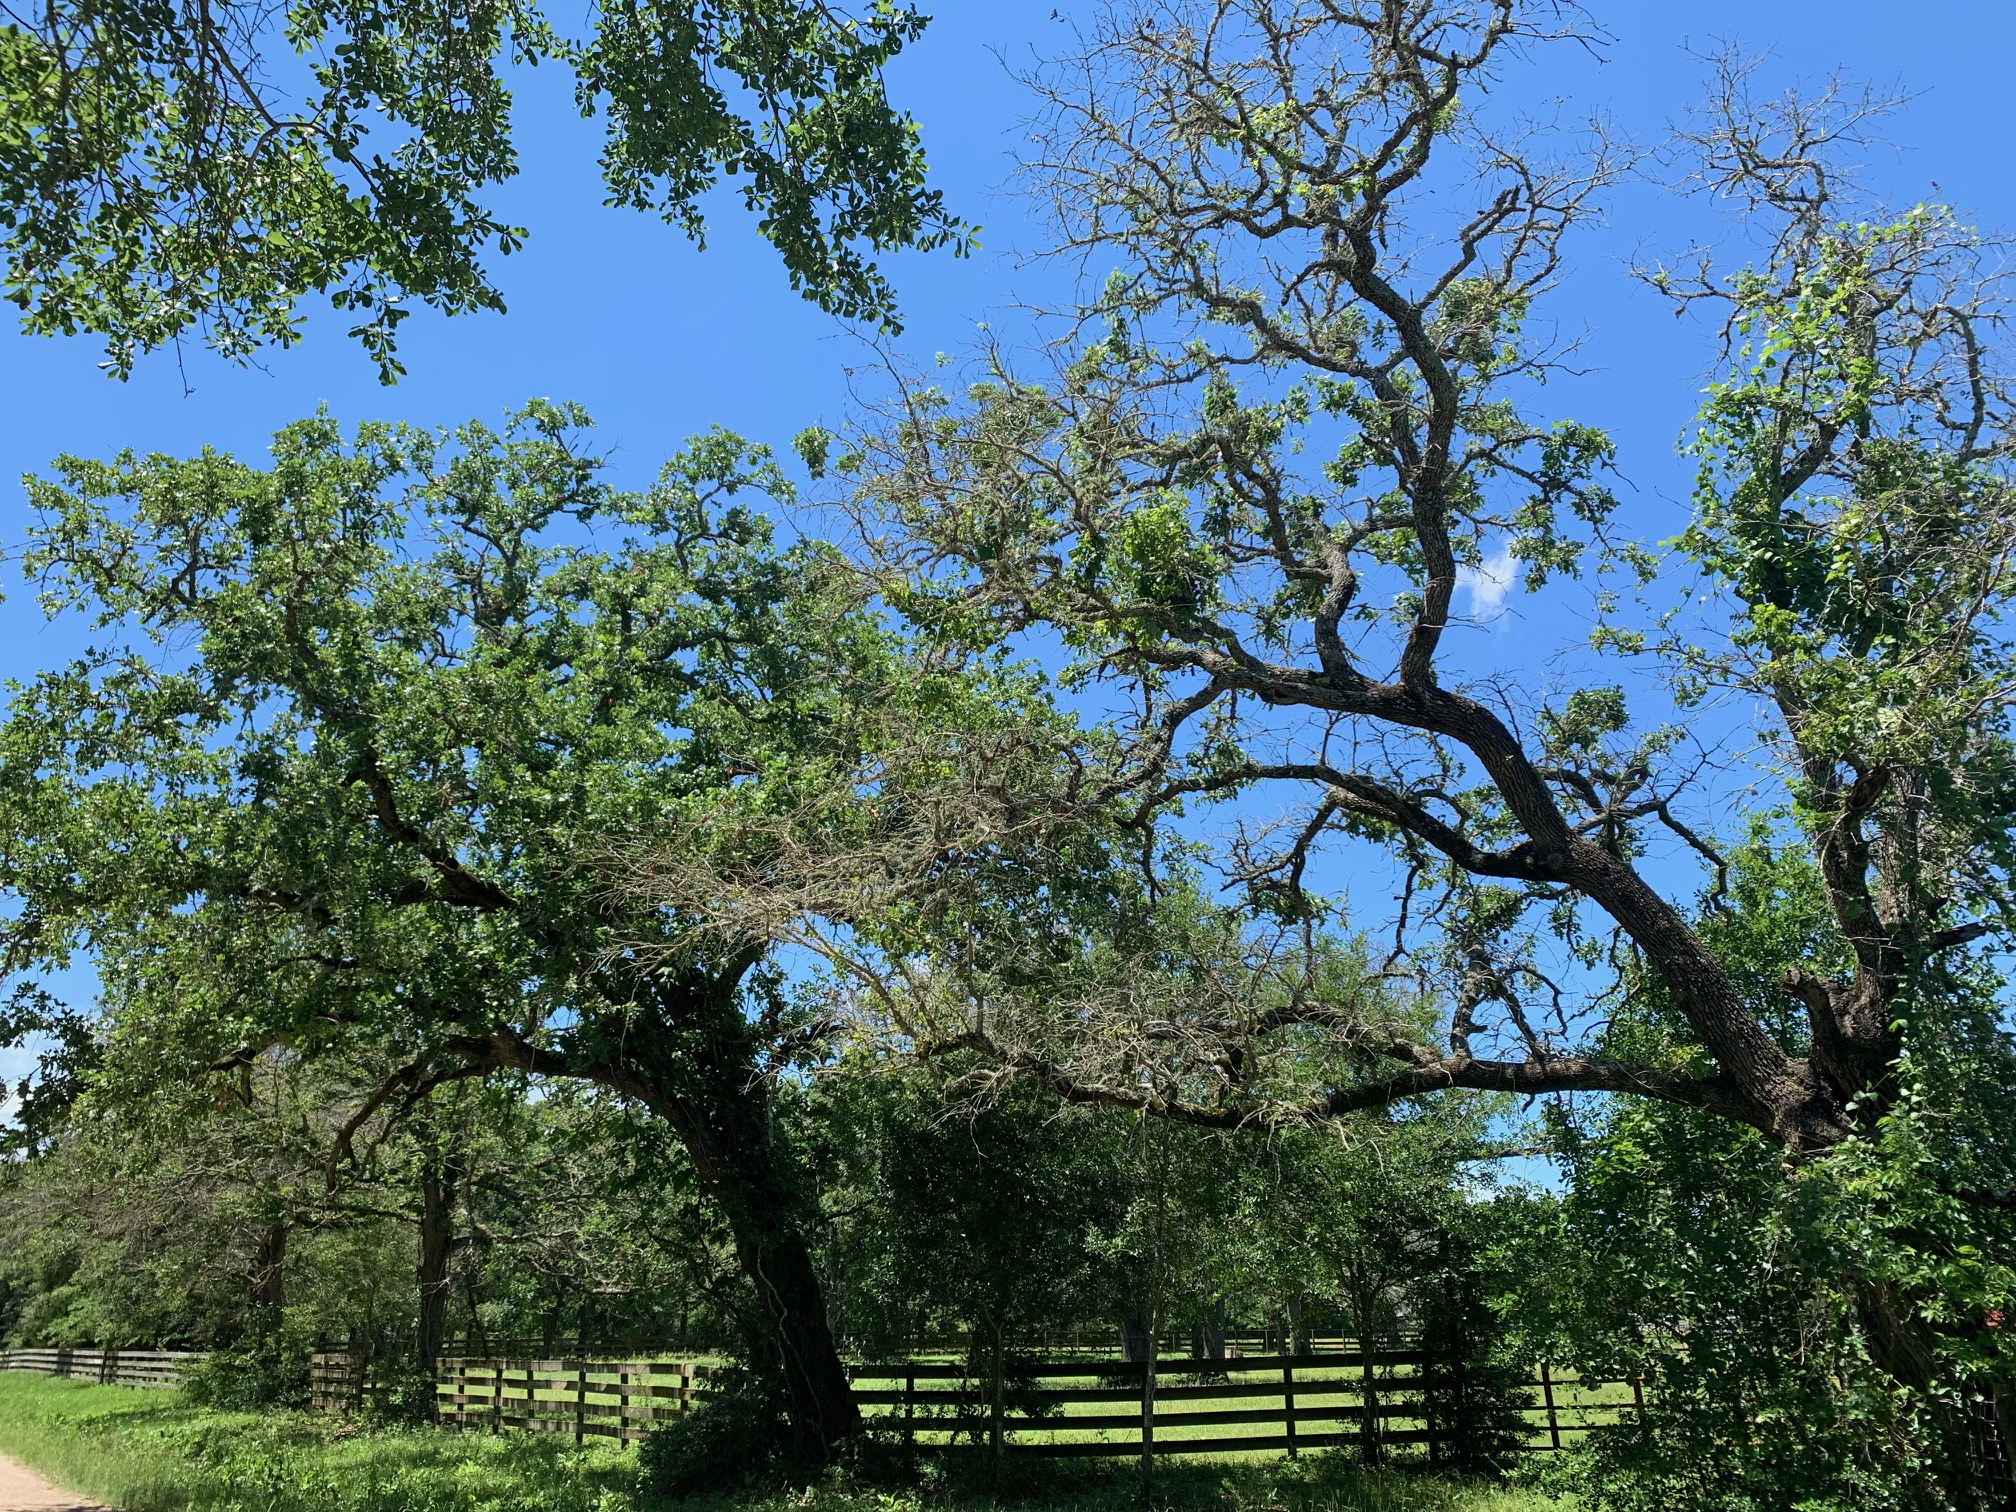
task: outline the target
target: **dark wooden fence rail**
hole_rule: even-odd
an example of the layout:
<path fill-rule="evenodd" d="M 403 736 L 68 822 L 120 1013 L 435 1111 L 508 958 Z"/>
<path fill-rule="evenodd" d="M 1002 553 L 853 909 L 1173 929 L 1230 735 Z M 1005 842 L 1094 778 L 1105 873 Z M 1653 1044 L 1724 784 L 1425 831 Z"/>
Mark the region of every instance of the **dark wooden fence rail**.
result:
<path fill-rule="evenodd" d="M 1423 1406 L 1425 1354 L 1411 1349 L 1337 1350 L 1312 1354 L 1229 1356 L 1223 1360 L 1163 1358 L 1150 1370 L 1143 1362 L 1052 1360 L 1024 1364 L 1006 1394 L 1001 1421 L 1004 1446 L 1017 1455 L 1082 1457 L 1286 1452 L 1362 1443 L 1370 1423 L 1382 1448 L 1423 1445 L 1434 1449 Z M 691 1409 L 714 1368 L 702 1362 L 657 1360 L 443 1359 L 436 1370 L 439 1420 L 473 1430 L 539 1432 L 630 1441 Z M 852 1366 L 856 1398 L 872 1429 L 924 1446 L 986 1441 L 994 1425 L 990 1406 L 961 1366 L 937 1360 Z M 1646 1410 L 1637 1383 L 1585 1383 L 1542 1366 L 1529 1388 L 1527 1450 L 1558 1451 L 1592 1428 Z M 354 1405 L 360 1393 L 353 1356 L 327 1353 L 314 1358 L 315 1405 L 332 1409 Z"/>
<path fill-rule="evenodd" d="M 206 1357 L 202 1352 L 101 1349 L 24 1348 L 0 1350 L 0 1370 L 32 1372 L 116 1385 L 166 1389 L 178 1386 L 182 1372 Z"/>
<path fill-rule="evenodd" d="M 1018 1454 L 1077 1457 L 1287 1452 L 1363 1442 L 1370 1421 L 1380 1446 L 1432 1445 L 1423 1405 L 1425 1353 L 1411 1349 L 1339 1350 L 1315 1354 L 1229 1356 L 1222 1360 L 1162 1359 L 1151 1374 L 1142 1362 L 1051 1361 L 1026 1365 L 1009 1393 L 1002 1421 L 1005 1442 Z M 961 1435 L 983 1439 L 992 1428 L 992 1414 L 957 1366 L 922 1362 L 854 1368 L 855 1394 L 872 1426 L 924 1443 L 946 1443 Z M 1635 1383 L 1594 1383 L 1558 1378 L 1544 1366 L 1528 1390 L 1529 1450 L 1557 1450 L 1574 1436 L 1644 1410 L 1642 1389 Z"/>

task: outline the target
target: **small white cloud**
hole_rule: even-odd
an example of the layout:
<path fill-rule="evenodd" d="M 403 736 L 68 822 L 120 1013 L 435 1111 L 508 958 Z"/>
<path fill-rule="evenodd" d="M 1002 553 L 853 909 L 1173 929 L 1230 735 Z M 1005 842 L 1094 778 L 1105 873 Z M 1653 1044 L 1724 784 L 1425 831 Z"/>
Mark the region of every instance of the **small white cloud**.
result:
<path fill-rule="evenodd" d="M 1468 594 L 1468 616 L 1482 623 L 1500 618 L 1515 581 L 1518 564 L 1508 547 L 1488 557 L 1478 567 L 1458 566 L 1456 585 L 1458 590 Z"/>

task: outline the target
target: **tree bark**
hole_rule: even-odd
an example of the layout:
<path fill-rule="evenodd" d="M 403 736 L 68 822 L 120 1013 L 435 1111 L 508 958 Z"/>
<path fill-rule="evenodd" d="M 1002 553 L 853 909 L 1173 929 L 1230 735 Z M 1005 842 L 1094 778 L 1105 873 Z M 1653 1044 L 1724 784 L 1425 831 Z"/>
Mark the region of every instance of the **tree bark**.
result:
<path fill-rule="evenodd" d="M 989 1483 L 990 1489 L 998 1484 L 1004 1445 L 1006 1350 L 1006 1323 L 1004 1319 L 995 1319 L 990 1326 L 989 1355 L 990 1374 Z"/>
<path fill-rule="evenodd" d="M 1369 1468 L 1376 1468 L 1383 1460 L 1379 1391 L 1372 1353 L 1376 1345 L 1372 1335 L 1372 1308 L 1361 1298 L 1354 1298 L 1354 1314 L 1361 1368 L 1361 1417 L 1360 1454 L 1362 1463 Z"/>
<path fill-rule="evenodd" d="M 835 1446 L 858 1430 L 862 1421 L 832 1331 L 810 1237 L 816 1214 L 791 1154 L 775 1132 L 771 1088 L 759 1063 L 756 1031 L 743 1014 L 737 990 L 751 959 L 739 967 L 609 981 L 611 1001 L 643 999 L 654 1011 L 604 1019 L 585 1018 L 563 1048 L 536 1047 L 506 1028 L 484 1039 L 451 1035 L 448 1047 L 471 1061 L 541 1074 L 589 1079 L 640 1102 L 668 1123 L 691 1158 L 699 1184 L 726 1219 L 740 1267 L 754 1290 L 765 1328 L 760 1345 L 783 1385 L 793 1467 L 803 1473 L 827 1464 Z"/>
<path fill-rule="evenodd" d="M 781 1377 L 790 1431 L 789 1456 L 802 1472 L 827 1464 L 836 1445 L 859 1430 L 861 1420 L 833 1333 L 809 1235 L 815 1214 L 793 1157 L 776 1133 L 771 1087 L 757 1063 L 755 1038 L 736 997 L 739 971 L 661 988 L 665 1016 L 657 1034 L 631 1034 L 628 1058 L 646 1103 L 672 1126 L 692 1160 L 700 1183 L 727 1220 L 741 1268 L 754 1289 L 767 1329 L 767 1349 Z"/>
<path fill-rule="evenodd" d="M 1310 1353 L 1312 1346 L 1311 1334 L 1307 1324 L 1307 1297 L 1299 1293 L 1289 1298 L 1287 1304 L 1288 1332 L 1286 1353 L 1299 1357 Z"/>
<path fill-rule="evenodd" d="M 1146 1317 L 1139 1315 L 1123 1319 L 1119 1327 L 1122 1361 L 1132 1363 L 1149 1358 L 1149 1325 Z"/>
<path fill-rule="evenodd" d="M 1196 1359 L 1223 1362 L 1226 1354 L 1225 1325 L 1225 1306 L 1223 1298 L 1214 1300 L 1206 1311 L 1199 1316 L 1193 1326 L 1192 1355 Z"/>
<path fill-rule="evenodd" d="M 1121 1358 L 1130 1365 L 1147 1358 L 1147 1317 L 1134 1315 L 1133 1318 L 1121 1318 Z"/>
<path fill-rule="evenodd" d="M 792 1439 L 791 1456 L 801 1467 L 817 1467 L 829 1460 L 832 1448 L 859 1428 L 861 1420 L 829 1324 L 811 1248 L 801 1223 L 801 1197 L 781 1151 L 767 1134 L 767 1106 L 750 1106 L 759 1096 L 753 1093 L 702 1109 L 682 1100 L 667 1104 L 662 1111 L 680 1134 L 705 1189 L 726 1215 L 739 1263 L 753 1287 L 769 1329 L 768 1346 L 782 1378 Z"/>
<path fill-rule="evenodd" d="M 279 1220 L 261 1230 L 256 1246 L 248 1284 L 248 1300 L 255 1315 L 255 1327 L 262 1331 L 277 1324 L 278 1316 L 284 1306 L 285 1259 L 289 1234 L 288 1224 Z"/>
<path fill-rule="evenodd" d="M 431 1362 L 441 1355 L 450 1289 L 449 1267 L 454 1241 L 454 1207 L 458 1198 L 462 1172 L 460 1157 L 453 1153 L 444 1154 L 431 1141 L 423 1151 L 420 1216 L 416 1270 L 419 1298 L 416 1352 L 421 1361 Z"/>

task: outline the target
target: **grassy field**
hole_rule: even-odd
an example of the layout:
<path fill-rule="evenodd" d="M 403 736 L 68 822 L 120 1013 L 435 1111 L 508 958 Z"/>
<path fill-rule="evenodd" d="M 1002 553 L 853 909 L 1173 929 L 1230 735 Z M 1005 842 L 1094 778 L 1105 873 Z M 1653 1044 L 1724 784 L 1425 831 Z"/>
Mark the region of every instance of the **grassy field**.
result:
<path fill-rule="evenodd" d="M 73 1491 L 137 1512 L 639 1512 L 634 1453 L 531 1435 L 493 1436 L 436 1429 L 362 1430 L 339 1419 L 306 1414 L 236 1414 L 186 1407 L 174 1394 L 0 1374 L 0 1448 Z M 1168 1465 L 1158 1468 L 1154 1503 L 1163 1509 L 1211 1508 L 1215 1512 L 1560 1512 L 1561 1504 L 1530 1492 L 1399 1475 L 1363 1476 L 1337 1456 L 1315 1455 L 1289 1465 Z M 944 1475 L 903 1491 L 834 1481 L 799 1492 L 718 1497 L 684 1504 L 695 1512 L 976 1512 L 1002 1505 L 1072 1512 L 1139 1512 L 1139 1487 L 1130 1465 L 1086 1464 L 1030 1466 L 991 1495 Z"/>

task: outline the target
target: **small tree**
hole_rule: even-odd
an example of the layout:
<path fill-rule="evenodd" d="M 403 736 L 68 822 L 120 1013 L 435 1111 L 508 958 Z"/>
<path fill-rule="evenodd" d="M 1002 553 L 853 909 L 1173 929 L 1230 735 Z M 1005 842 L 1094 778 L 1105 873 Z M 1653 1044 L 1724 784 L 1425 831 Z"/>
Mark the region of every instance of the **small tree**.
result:
<path fill-rule="evenodd" d="M 1431 1462 L 1474 1475 L 1503 1475 L 1526 1440 L 1528 1424 L 1522 1410 L 1528 1403 L 1531 1372 L 1511 1348 L 1505 1321 L 1493 1305 L 1493 1297 L 1516 1289 L 1505 1277 L 1491 1273 L 1488 1210 L 1476 1212 L 1458 1211 L 1436 1236 L 1431 1266 L 1416 1282 L 1414 1293 L 1420 1347 L 1425 1357 L 1421 1380 L 1423 1415 Z"/>
<path fill-rule="evenodd" d="M 844 1175 L 833 1196 L 846 1212 L 835 1224 L 849 1308 L 871 1353 L 909 1351 L 934 1328 L 950 1323 L 966 1331 L 969 1373 L 981 1393 L 991 1471 L 997 1475 L 1018 1364 L 1032 1336 L 1081 1317 L 1096 1293 L 1097 1271 L 1087 1241 L 1119 1198 L 1116 1141 L 1103 1123 L 1026 1088 L 1011 1089 L 1000 1101 L 974 1108 L 946 1099 L 934 1083 L 914 1075 L 848 1078 L 821 1095 L 841 1107 L 822 1123 Z"/>

